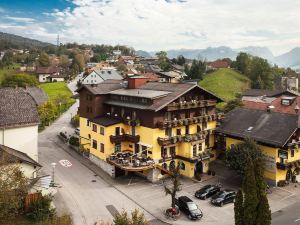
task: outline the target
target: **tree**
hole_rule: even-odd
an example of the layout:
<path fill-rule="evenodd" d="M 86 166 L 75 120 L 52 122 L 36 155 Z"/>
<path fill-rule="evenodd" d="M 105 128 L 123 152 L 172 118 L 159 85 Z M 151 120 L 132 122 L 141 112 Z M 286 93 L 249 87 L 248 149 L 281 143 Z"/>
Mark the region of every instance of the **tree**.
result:
<path fill-rule="evenodd" d="M 227 165 L 232 169 L 236 170 L 239 174 L 244 174 L 246 165 L 249 160 L 254 160 L 258 158 L 262 158 L 262 152 L 261 150 L 253 140 L 247 137 L 244 141 L 233 146 L 229 149 L 226 152 L 225 160 Z"/>
<path fill-rule="evenodd" d="M 183 66 L 185 64 L 186 60 L 184 56 L 180 55 L 179 55 L 176 60 L 176 64 Z"/>
<path fill-rule="evenodd" d="M 44 126 L 45 126 L 49 125 L 51 121 L 53 121 L 56 117 L 57 110 L 56 106 L 51 102 L 53 101 L 47 101 L 47 102 L 39 106 L 38 107 L 38 113 L 41 121 L 41 125 Z"/>
<path fill-rule="evenodd" d="M 236 197 L 235 198 L 234 208 L 235 218 L 235 225 L 243 225 L 243 213 L 244 209 L 243 202 L 243 194 L 241 190 L 240 189 L 237 193 Z"/>
<path fill-rule="evenodd" d="M 180 178 L 180 174 L 181 164 L 183 162 L 178 162 L 178 163 L 175 169 L 172 170 L 170 175 L 171 181 L 171 185 L 166 185 L 168 184 L 164 183 L 164 187 L 165 193 L 166 195 L 170 195 L 171 197 L 171 207 L 175 209 L 176 193 L 181 190 L 181 184 L 179 178 Z"/>
<path fill-rule="evenodd" d="M 38 62 L 41 67 L 46 67 L 50 66 L 50 60 L 48 54 L 44 52 L 42 52 L 39 57 Z"/>
<path fill-rule="evenodd" d="M 66 68 L 70 67 L 69 66 L 69 57 L 66 55 L 61 55 L 59 59 L 59 63 L 61 67 Z"/>
<path fill-rule="evenodd" d="M 26 74 L 17 74 L 13 75 L 7 75 L 5 76 L 3 81 L 2 82 L 2 86 L 7 87 L 14 87 L 18 86 L 19 87 L 34 86 L 38 86 L 38 82 L 36 78 L 32 75 Z"/>
<path fill-rule="evenodd" d="M 202 79 L 204 72 L 205 74 L 206 66 L 206 62 L 204 61 L 198 60 L 200 61 L 194 60 L 193 61 L 191 66 L 189 69 L 186 65 L 185 70 L 185 71 L 187 75 L 187 79 Z"/>
<path fill-rule="evenodd" d="M 253 163 L 251 159 L 249 157 L 247 164 L 244 177 L 243 184 L 244 199 L 243 210 L 244 208 L 243 217 L 244 225 L 255 225 L 256 219 L 258 212 L 257 213 L 257 208 L 259 201 L 257 194 L 257 190 L 256 181 Z"/>
<path fill-rule="evenodd" d="M 242 101 L 240 97 L 235 98 L 237 99 L 230 100 L 228 101 L 223 109 L 224 112 L 226 113 L 232 110 L 237 107 L 242 107 L 243 105 Z"/>
<path fill-rule="evenodd" d="M 249 70 L 247 73 L 251 81 L 251 86 L 252 88 L 263 89 L 272 89 L 274 85 L 273 83 L 274 77 L 272 73 L 271 67 L 266 59 L 265 59 L 258 57 L 252 57 L 249 68 Z"/>
<path fill-rule="evenodd" d="M 29 184 L 29 179 L 25 177 L 23 173 L 19 167 L 15 164 L 9 163 L 12 159 L 6 154 L 2 154 L 0 160 L 0 224 L 6 224 L 1 222 L 15 218 L 22 210 L 23 202 L 28 192 Z"/>
<path fill-rule="evenodd" d="M 236 58 L 236 62 L 234 63 L 237 69 L 238 70 L 242 73 L 246 75 L 247 73 L 248 75 L 249 65 L 250 67 L 251 56 L 249 54 L 242 52 L 240 52 Z"/>
<path fill-rule="evenodd" d="M 127 212 L 125 211 L 124 210 L 121 214 L 117 214 L 114 218 L 113 223 L 114 221 L 114 225 L 149 225 L 149 224 L 146 220 L 143 213 L 139 212 L 136 208 L 132 213 L 131 211 L 131 218 L 129 217 Z"/>
<path fill-rule="evenodd" d="M 262 195 L 264 196 L 261 196 L 257 211 L 258 211 L 257 217 L 256 220 L 255 225 L 271 225 L 271 211 L 269 205 L 268 200 L 266 196 L 267 195 Z"/>
<path fill-rule="evenodd" d="M 79 71 L 82 72 L 85 64 L 85 60 L 83 55 L 81 54 L 76 54 L 74 60 L 77 65 L 78 63 L 79 69 Z"/>
<path fill-rule="evenodd" d="M 161 52 L 157 52 L 156 55 L 158 58 L 158 60 L 160 68 L 164 71 L 169 71 L 171 67 L 171 64 L 168 58 L 167 57 L 167 53 L 164 51 L 159 51 Z"/>

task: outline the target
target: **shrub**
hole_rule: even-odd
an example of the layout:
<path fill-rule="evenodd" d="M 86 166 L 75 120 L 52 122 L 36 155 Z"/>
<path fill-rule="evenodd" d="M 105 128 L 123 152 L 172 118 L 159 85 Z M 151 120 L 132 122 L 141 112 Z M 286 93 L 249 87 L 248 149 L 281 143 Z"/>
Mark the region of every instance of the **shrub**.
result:
<path fill-rule="evenodd" d="M 71 138 L 70 136 L 69 143 L 69 144 L 75 146 L 79 146 L 79 138 L 74 136 L 72 136 Z"/>
<path fill-rule="evenodd" d="M 37 200 L 33 202 L 28 206 L 28 210 L 27 217 L 35 221 L 40 221 L 52 218 L 54 216 L 55 212 L 55 210 L 51 208 L 52 195 L 46 195 L 44 196 L 42 196 Z"/>

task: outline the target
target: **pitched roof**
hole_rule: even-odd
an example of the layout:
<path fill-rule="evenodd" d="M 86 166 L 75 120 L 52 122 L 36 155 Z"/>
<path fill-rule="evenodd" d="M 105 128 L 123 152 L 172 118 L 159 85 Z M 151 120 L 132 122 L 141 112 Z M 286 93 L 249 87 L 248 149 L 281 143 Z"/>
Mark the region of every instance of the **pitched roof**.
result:
<path fill-rule="evenodd" d="M 31 95 L 38 106 L 44 103 L 48 100 L 48 96 L 41 88 L 35 87 L 27 87 L 23 90 L 26 92 L 30 94 Z"/>
<path fill-rule="evenodd" d="M 227 113 L 224 120 L 219 128 L 217 128 L 217 132 L 225 134 L 231 136 L 239 138 L 244 138 L 249 137 L 254 139 L 255 141 L 273 146 L 279 147 L 283 147 L 289 139 L 293 133 L 297 130 L 298 126 L 298 116 L 294 115 L 274 112 L 269 112 L 258 110 L 249 109 L 243 108 L 237 108 Z"/>
<path fill-rule="evenodd" d="M 36 103 L 29 93 L 27 93 L 21 88 L 1 88 L 0 91 L 0 127 L 15 127 L 31 125 L 35 125 L 39 123 L 39 118 Z"/>
<path fill-rule="evenodd" d="M 123 78 L 116 70 L 112 69 L 95 69 L 94 72 L 104 80 L 110 80 L 108 79 L 115 80 L 122 80 Z"/>
<path fill-rule="evenodd" d="M 5 157 L 6 160 L 10 163 L 15 163 L 17 162 L 22 163 L 26 163 L 35 166 L 42 167 L 41 165 L 26 154 L 17 150 L 14 149 L 7 146 L 3 145 L 0 144 L 0 153 L 1 157 Z"/>
<path fill-rule="evenodd" d="M 96 95 L 100 95 L 107 94 L 112 91 L 115 90 L 122 88 L 122 81 L 118 80 L 107 80 L 97 84 L 88 84 L 82 85 L 78 90 L 77 88 L 77 92 L 79 92 L 84 88 L 88 90 L 93 94 Z"/>
<path fill-rule="evenodd" d="M 228 68 L 230 64 L 228 60 L 223 60 L 225 59 L 221 60 L 219 59 L 213 62 L 209 62 L 208 65 L 214 68 Z"/>

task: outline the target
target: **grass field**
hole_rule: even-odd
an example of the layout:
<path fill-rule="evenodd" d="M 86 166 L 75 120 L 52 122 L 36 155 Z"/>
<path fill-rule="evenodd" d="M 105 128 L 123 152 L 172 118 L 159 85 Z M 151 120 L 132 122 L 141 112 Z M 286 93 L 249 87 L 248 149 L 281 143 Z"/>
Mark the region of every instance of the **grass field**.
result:
<path fill-rule="evenodd" d="M 218 96 L 227 101 L 234 99 L 237 93 L 242 93 L 243 91 L 244 90 L 248 88 L 250 82 L 248 78 L 241 74 L 231 69 L 220 69 L 212 73 L 205 75 L 203 80 L 201 81 L 200 82 L 200 86 L 214 93 Z"/>
<path fill-rule="evenodd" d="M 56 82 L 52 83 L 48 83 L 40 84 L 40 87 L 47 93 L 50 100 L 55 100 L 57 96 L 61 95 L 65 96 L 68 100 L 68 103 L 72 104 L 76 101 L 70 96 L 74 95 L 72 93 L 67 86 L 68 85 L 64 82 Z"/>

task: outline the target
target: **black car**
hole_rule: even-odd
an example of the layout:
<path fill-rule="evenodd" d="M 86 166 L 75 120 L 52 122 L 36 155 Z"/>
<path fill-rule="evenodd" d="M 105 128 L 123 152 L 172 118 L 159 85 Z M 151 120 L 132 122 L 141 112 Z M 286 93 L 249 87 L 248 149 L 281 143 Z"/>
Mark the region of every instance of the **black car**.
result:
<path fill-rule="evenodd" d="M 224 204 L 231 203 L 235 201 L 236 193 L 235 191 L 231 190 L 224 190 L 222 191 L 221 191 L 212 197 L 211 202 L 213 204 L 219 206 L 223 206 Z"/>
<path fill-rule="evenodd" d="M 179 209 L 187 215 L 191 220 L 195 220 L 199 219 L 203 217 L 203 213 L 202 212 L 198 207 L 191 199 L 186 196 L 183 196 L 179 197 L 177 202 Z"/>
<path fill-rule="evenodd" d="M 195 192 L 195 197 L 200 199 L 204 200 L 214 195 L 220 191 L 220 187 L 219 187 L 215 185 L 206 185 L 200 189 L 199 190 Z"/>

